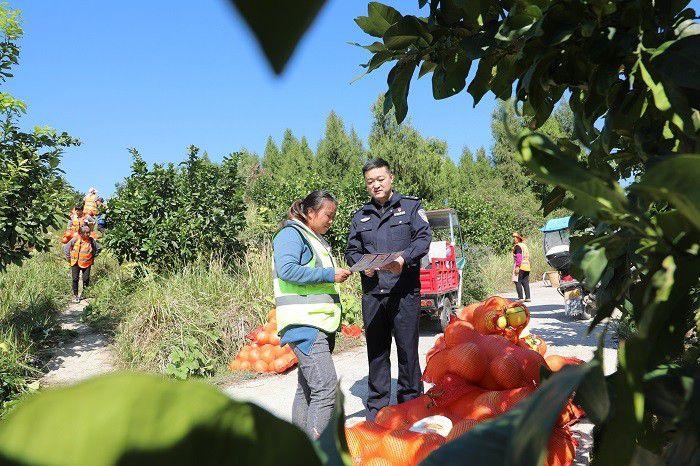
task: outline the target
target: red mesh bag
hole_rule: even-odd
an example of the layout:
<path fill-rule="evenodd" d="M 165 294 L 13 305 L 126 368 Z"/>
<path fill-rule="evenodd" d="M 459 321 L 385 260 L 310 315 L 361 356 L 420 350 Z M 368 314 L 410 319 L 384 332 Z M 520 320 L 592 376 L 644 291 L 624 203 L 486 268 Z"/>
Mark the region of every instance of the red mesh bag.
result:
<path fill-rule="evenodd" d="M 428 434 L 424 435 L 423 442 L 421 446 L 415 455 L 413 464 L 417 465 L 421 463 L 431 452 L 439 448 L 446 442 L 446 438 L 442 437 L 441 435 L 435 434 Z"/>
<path fill-rule="evenodd" d="M 461 320 L 472 323 L 473 319 L 473 315 L 476 308 L 480 307 L 483 304 L 480 302 L 472 303 L 457 311 L 456 316 Z"/>
<path fill-rule="evenodd" d="M 256 341 L 259 334 L 265 331 L 262 325 L 257 327 L 250 332 L 246 335 L 246 338 L 254 342 Z"/>
<path fill-rule="evenodd" d="M 577 443 L 568 428 L 555 427 L 553 430 L 549 440 L 548 449 L 548 455 L 545 464 L 547 466 L 569 466 L 574 462 Z"/>
<path fill-rule="evenodd" d="M 364 466 L 394 466 L 390 461 L 382 457 L 372 457 L 363 462 L 357 464 L 361 464 Z"/>
<path fill-rule="evenodd" d="M 376 415 L 375 422 L 381 426 L 392 430 L 401 429 L 408 429 L 417 421 L 431 415 L 435 414 L 435 403 L 426 395 L 422 395 L 414 399 L 400 404 L 387 406 L 381 409 Z"/>
<path fill-rule="evenodd" d="M 429 361 L 434 354 L 445 349 L 446 347 L 444 335 L 440 335 L 436 340 L 432 348 L 427 352 L 426 357 L 426 363 Z"/>
<path fill-rule="evenodd" d="M 496 359 L 492 360 L 489 366 L 489 371 L 495 382 L 503 389 L 511 389 L 524 386 L 526 382 L 522 361 L 518 359 L 513 354 L 507 354 Z"/>
<path fill-rule="evenodd" d="M 512 352 L 515 346 L 510 344 L 505 338 L 497 335 L 480 335 L 477 343 L 484 353 L 487 360 L 490 361 L 509 352 Z"/>
<path fill-rule="evenodd" d="M 497 333 L 502 333 L 502 330 L 497 327 L 497 318 L 503 314 L 499 309 L 491 309 L 480 307 L 475 310 L 473 320 L 473 325 L 476 331 L 484 335 L 487 335 Z"/>
<path fill-rule="evenodd" d="M 436 383 L 448 372 L 447 361 L 447 356 L 448 350 L 441 350 L 432 354 L 429 361 L 427 361 L 422 377 L 423 382 Z"/>
<path fill-rule="evenodd" d="M 471 342 L 467 342 L 447 350 L 447 356 L 446 361 L 448 371 L 458 375 L 471 382 L 476 382 L 480 381 L 486 371 L 487 365 L 486 360 L 481 350 L 477 344 Z"/>
<path fill-rule="evenodd" d="M 354 463 L 358 464 L 363 463 L 363 460 L 376 454 L 376 452 L 384 436 L 388 433 L 387 429 L 373 422 L 368 421 L 364 421 L 351 427 L 345 429 L 346 438 L 349 451 Z"/>
<path fill-rule="evenodd" d="M 570 426 L 574 424 L 583 417 L 585 416 L 585 411 L 581 408 L 573 403 L 574 402 L 570 399 L 568 403 L 564 408 L 561 413 L 556 425 L 561 426 Z"/>
<path fill-rule="evenodd" d="M 500 403 L 500 391 L 486 391 L 474 399 L 472 414 L 471 419 L 479 421 L 493 417 L 501 414 Z"/>
<path fill-rule="evenodd" d="M 526 398 L 536 390 L 532 387 L 522 387 L 518 388 L 509 390 L 504 390 L 499 392 L 498 401 L 498 407 L 501 412 L 505 412 L 509 410 L 518 403 L 522 400 Z"/>
<path fill-rule="evenodd" d="M 461 420 L 466 419 L 472 419 L 474 414 L 474 400 L 486 391 L 476 386 L 470 386 L 459 398 L 448 407 L 451 414 L 456 418 Z"/>
<path fill-rule="evenodd" d="M 478 340 L 479 336 L 478 332 L 476 332 L 472 324 L 465 321 L 457 321 L 448 325 L 445 331 L 444 337 L 446 346 L 450 348 L 461 344 Z"/>
<path fill-rule="evenodd" d="M 429 390 L 426 392 L 426 396 L 429 397 L 437 408 L 447 407 L 460 398 L 465 392 L 469 390 L 470 386 L 461 376 L 448 372 Z"/>
<path fill-rule="evenodd" d="M 573 357 L 565 357 L 558 355 L 550 355 L 545 358 L 546 363 L 550 370 L 554 372 L 557 372 L 567 365 L 579 365 L 584 363 L 584 361 L 580 359 Z"/>
<path fill-rule="evenodd" d="M 455 439 L 459 437 L 470 430 L 479 423 L 475 420 L 469 419 L 465 419 L 455 424 L 454 424 L 450 432 L 446 438 L 446 441 L 450 441 Z"/>
<path fill-rule="evenodd" d="M 410 465 L 417 465 L 419 461 L 429 454 L 433 450 L 443 444 L 445 440 L 441 435 L 433 433 L 427 433 L 423 434 L 406 430 L 396 430 L 388 433 L 384 438 L 378 451 L 378 455 L 388 460 L 392 464 L 397 466 Z M 422 456 L 422 458 L 419 457 L 419 451 Z"/>

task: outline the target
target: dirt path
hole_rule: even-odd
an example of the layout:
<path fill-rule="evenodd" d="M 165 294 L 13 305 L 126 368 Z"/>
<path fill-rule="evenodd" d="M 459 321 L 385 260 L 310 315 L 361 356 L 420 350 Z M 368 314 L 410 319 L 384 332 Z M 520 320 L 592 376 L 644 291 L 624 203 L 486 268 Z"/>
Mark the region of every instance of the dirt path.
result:
<path fill-rule="evenodd" d="M 532 284 L 531 321 L 532 333 L 540 336 L 548 343 L 548 354 L 556 354 L 579 357 L 584 360 L 590 360 L 596 347 L 600 330 L 586 336 L 587 321 L 574 321 L 563 314 L 563 299 L 555 289 L 542 287 L 538 284 Z M 226 387 L 225 392 L 237 399 L 254 402 L 282 418 L 290 420 L 292 403 L 296 387 L 297 373 L 295 369 L 289 373 L 277 376 L 267 376 Z M 345 409 L 348 420 L 364 418 L 366 412 L 363 401 L 366 397 L 368 365 L 366 355 L 366 348 L 363 346 L 334 356 L 335 365 L 345 397 Z M 575 435 L 580 443 L 575 464 L 580 465 L 588 464 L 588 454 L 592 445 L 591 431 L 593 426 L 585 420 L 574 427 Z M 419 352 L 421 360 L 421 367 L 425 368 L 425 354 L 433 345 L 438 333 L 436 327 L 426 322 L 422 327 L 419 343 Z M 616 351 L 612 342 L 608 337 L 604 353 L 606 374 L 612 373 L 616 366 Z M 392 347 L 392 384 L 395 392 L 397 369 L 396 350 Z M 513 298 L 515 293 L 503 293 L 502 296 Z"/>
<path fill-rule="evenodd" d="M 84 300 L 80 303 L 70 303 L 62 314 L 58 318 L 62 329 L 72 332 L 72 337 L 63 342 L 53 351 L 53 355 L 45 367 L 46 373 L 40 381 L 41 387 L 61 385 L 70 385 L 85 379 L 114 370 L 112 355 L 109 348 L 109 339 L 103 334 L 96 332 L 85 323 L 80 322 L 80 316 L 88 303 Z"/>

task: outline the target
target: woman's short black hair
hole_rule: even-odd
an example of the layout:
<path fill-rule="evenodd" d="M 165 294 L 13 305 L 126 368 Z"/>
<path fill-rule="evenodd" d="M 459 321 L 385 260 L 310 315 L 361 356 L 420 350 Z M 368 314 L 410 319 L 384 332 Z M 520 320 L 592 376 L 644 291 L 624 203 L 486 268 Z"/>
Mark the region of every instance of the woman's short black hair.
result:
<path fill-rule="evenodd" d="M 387 161 L 381 158 L 372 158 L 365 163 L 362 170 L 363 176 L 368 171 L 373 169 L 382 168 L 384 167 L 391 173 L 390 165 Z"/>

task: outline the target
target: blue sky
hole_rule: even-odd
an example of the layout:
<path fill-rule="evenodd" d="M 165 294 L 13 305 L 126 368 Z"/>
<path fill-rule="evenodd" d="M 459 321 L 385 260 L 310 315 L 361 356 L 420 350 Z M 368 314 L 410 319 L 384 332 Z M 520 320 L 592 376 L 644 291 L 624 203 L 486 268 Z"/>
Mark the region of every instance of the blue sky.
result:
<path fill-rule="evenodd" d="M 387 65 L 351 85 L 350 81 L 363 71 L 359 66 L 370 58 L 365 50 L 348 45 L 347 41 L 372 42 L 355 24 L 352 18 L 366 13 L 367 0 L 330 0 L 301 43 L 282 77 L 276 77 L 263 59 L 247 27 L 224 0 L 172 1 L 163 0 L 104 2 L 85 0 L 11 0 L 11 6 L 22 10 L 25 35 L 21 42 L 20 64 L 5 89 L 29 103 L 28 114 L 21 123 L 26 127 L 46 124 L 80 138 L 83 146 L 67 150 L 61 165 L 70 183 L 83 192 L 93 184 L 106 196 L 113 192 L 115 183 L 129 174 L 130 158 L 126 148 L 135 146 L 148 162 L 181 161 L 189 144 L 198 145 L 216 160 L 243 147 L 261 154 L 269 134 L 279 142 L 285 129 L 290 127 L 297 136 L 306 136 L 314 147 L 322 135 L 327 114 L 333 109 L 365 140 L 371 124 L 370 105 L 386 88 Z M 467 92 L 442 101 L 433 101 L 429 76 L 418 81 L 414 78 L 409 99 L 409 120 L 425 135 L 447 140 L 450 155 L 457 159 L 463 147 L 491 146 L 490 116 L 496 102 L 491 95 L 486 96 L 475 110 Z M 417 1 L 386 1 L 404 12 L 416 8 Z"/>
<path fill-rule="evenodd" d="M 137 147 L 148 162 L 181 161 L 189 144 L 198 145 L 216 159 L 243 147 L 261 153 L 269 134 L 279 141 L 287 127 L 299 136 L 305 135 L 314 147 L 322 135 L 326 117 L 333 109 L 366 140 L 371 121 L 369 106 L 386 87 L 387 66 L 351 85 L 350 81 L 362 71 L 358 64 L 368 61 L 369 54 L 362 49 L 348 45 L 347 41 L 369 42 L 352 18 L 366 13 L 366 1 L 330 0 L 302 41 L 283 76 L 277 78 L 264 61 L 248 29 L 224 0 L 200 0 L 196 2 L 176 2 L 163 0 L 104 2 L 81 0 L 41 1 L 33 0 L 11 0 L 11 6 L 24 11 L 20 64 L 5 89 L 29 103 L 28 114 L 21 122 L 24 127 L 47 124 L 81 139 L 83 145 L 67 151 L 61 164 L 71 184 L 83 191 L 93 184 L 105 195 L 113 192 L 114 184 L 129 174 L 130 158 L 126 148 Z M 409 101 L 409 119 L 425 135 L 447 140 L 451 156 L 458 157 L 464 145 L 474 148 L 491 144 L 489 122 L 494 100 L 487 97 L 477 109 L 472 109 L 472 98 L 465 93 L 442 102 L 432 100 L 429 77 L 414 82 Z M 401 9 L 414 8 L 417 2 L 392 2 Z"/>

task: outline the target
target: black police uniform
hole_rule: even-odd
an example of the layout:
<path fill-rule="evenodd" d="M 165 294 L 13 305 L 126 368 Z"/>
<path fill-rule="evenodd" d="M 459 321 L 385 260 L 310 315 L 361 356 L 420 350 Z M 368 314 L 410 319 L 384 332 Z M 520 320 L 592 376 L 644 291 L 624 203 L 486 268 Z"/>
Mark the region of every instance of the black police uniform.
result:
<path fill-rule="evenodd" d="M 390 360 L 391 336 L 393 331 L 398 355 L 398 382 L 397 399 L 399 403 L 415 398 L 423 393 L 418 355 L 420 304 L 420 260 L 428 251 L 431 240 L 431 231 L 419 199 L 394 192 L 386 204 L 382 207 L 372 200 L 364 205 L 353 216 L 345 257 L 347 262 L 351 266 L 360 260 L 363 254 L 386 253 L 404 251 L 402 255 L 405 261 L 401 274 L 395 275 L 388 271 L 378 271 L 371 277 L 361 274 L 363 294 L 362 309 L 367 345 L 369 365 L 368 419 L 373 420 L 379 410 L 389 404 L 391 387 Z"/>

